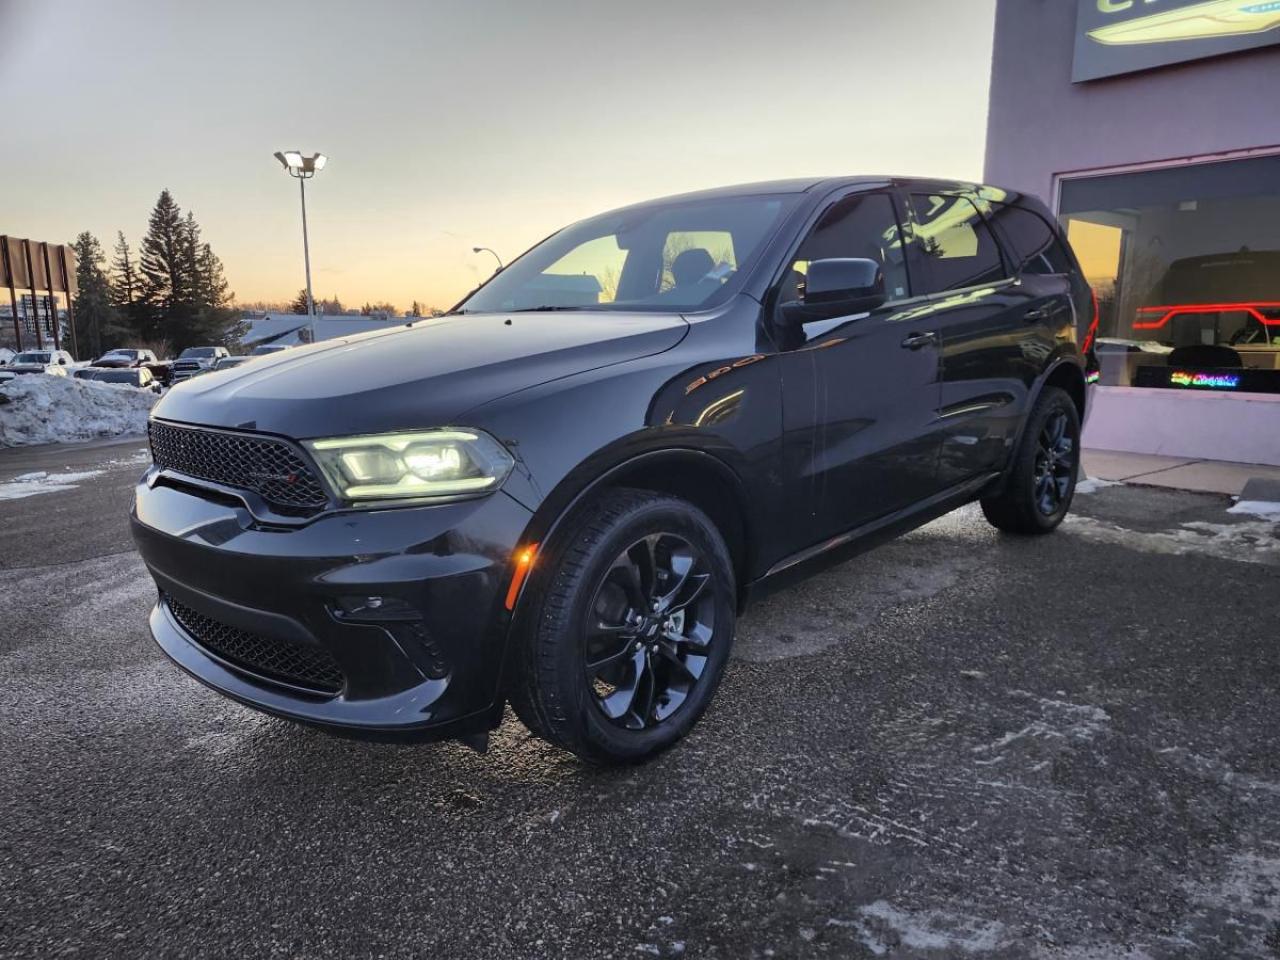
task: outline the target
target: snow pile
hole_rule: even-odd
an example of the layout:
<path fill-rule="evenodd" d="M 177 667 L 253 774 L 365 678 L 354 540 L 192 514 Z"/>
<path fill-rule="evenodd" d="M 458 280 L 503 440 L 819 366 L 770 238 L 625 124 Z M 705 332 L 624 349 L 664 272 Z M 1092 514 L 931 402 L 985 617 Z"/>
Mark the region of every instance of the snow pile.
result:
<path fill-rule="evenodd" d="M 114 436 L 145 433 L 149 412 L 158 397 L 151 391 L 128 386 L 49 375 L 26 374 L 0 384 L 0 447 L 59 442 L 80 441 Z"/>

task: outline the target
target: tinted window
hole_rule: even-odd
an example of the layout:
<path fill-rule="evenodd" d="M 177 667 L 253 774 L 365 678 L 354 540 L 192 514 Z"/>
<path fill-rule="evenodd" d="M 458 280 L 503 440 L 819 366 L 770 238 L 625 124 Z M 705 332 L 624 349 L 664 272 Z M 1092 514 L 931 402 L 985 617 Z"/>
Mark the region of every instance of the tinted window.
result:
<path fill-rule="evenodd" d="M 781 292 L 779 303 L 802 298 L 804 278 L 809 263 L 818 259 L 847 258 L 872 259 L 879 263 L 884 271 L 886 292 L 890 299 L 901 299 L 911 295 L 899 226 L 892 201 L 886 194 L 865 194 L 843 199 L 825 213 L 799 248 Z"/>
<path fill-rule="evenodd" d="M 938 292 L 993 282 L 1005 278 L 1006 274 L 999 248 L 991 231 L 972 202 L 963 197 L 944 195 L 918 195 L 912 197 L 915 216 L 914 230 L 919 249 L 927 265 L 929 292 Z"/>
<path fill-rule="evenodd" d="M 1046 221 L 1033 211 L 1000 203 L 994 202 L 989 204 L 989 215 L 996 228 L 1018 259 L 1021 272 L 1036 274 L 1061 274 L 1070 272 L 1070 262 L 1056 234 Z"/>

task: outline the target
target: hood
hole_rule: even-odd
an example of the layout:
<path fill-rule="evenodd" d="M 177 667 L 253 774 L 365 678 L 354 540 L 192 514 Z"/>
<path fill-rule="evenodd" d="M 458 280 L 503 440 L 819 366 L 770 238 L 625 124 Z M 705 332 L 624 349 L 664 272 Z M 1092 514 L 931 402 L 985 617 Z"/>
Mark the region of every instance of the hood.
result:
<path fill-rule="evenodd" d="M 57 366 L 56 364 L 26 363 L 9 364 L 5 369 L 15 372 L 24 373 L 43 373 Z"/>
<path fill-rule="evenodd" d="M 182 422 L 276 433 L 299 439 L 446 426 L 475 406 L 548 381 L 669 350 L 681 341 L 689 326 L 679 315 L 576 312 L 452 316 L 404 324 L 391 330 L 326 341 L 256 358 L 252 363 L 204 375 L 174 387 L 154 408 L 154 416 Z"/>

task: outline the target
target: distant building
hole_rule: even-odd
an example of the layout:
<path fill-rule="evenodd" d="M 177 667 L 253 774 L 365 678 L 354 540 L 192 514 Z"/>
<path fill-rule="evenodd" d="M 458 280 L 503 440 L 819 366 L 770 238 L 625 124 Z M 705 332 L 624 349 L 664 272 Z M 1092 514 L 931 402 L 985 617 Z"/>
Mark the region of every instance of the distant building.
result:
<path fill-rule="evenodd" d="M 42 342 L 47 341 L 51 346 L 53 338 L 52 312 L 56 309 L 59 326 L 59 337 L 65 341 L 69 335 L 66 307 L 56 307 L 56 302 L 45 293 L 38 297 L 40 336 Z M 17 296 L 17 316 L 23 339 L 23 347 L 36 347 L 37 301 L 29 292 Z M 15 346 L 13 306 L 8 302 L 2 302 L 0 306 L 0 342 L 8 346 Z"/>
<path fill-rule="evenodd" d="M 241 345 L 247 349 L 263 345 L 274 344 L 292 346 L 312 342 L 312 319 L 305 314 L 271 313 L 260 315 L 247 315 L 243 318 L 247 328 L 241 339 Z M 320 341 L 394 327 L 406 323 L 406 318 L 391 318 L 384 315 L 356 315 L 319 315 L 314 318 L 314 340 Z"/>

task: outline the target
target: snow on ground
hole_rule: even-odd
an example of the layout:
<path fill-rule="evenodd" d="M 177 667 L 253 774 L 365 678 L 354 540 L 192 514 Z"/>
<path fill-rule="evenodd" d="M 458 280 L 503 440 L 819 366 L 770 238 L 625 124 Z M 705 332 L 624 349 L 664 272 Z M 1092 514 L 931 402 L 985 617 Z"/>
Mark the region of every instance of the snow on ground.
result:
<path fill-rule="evenodd" d="M 1118 485 L 1118 481 L 1111 481 L 1093 477 L 1089 477 L 1078 482 L 1074 492 L 1081 494 L 1091 494 L 1107 487 Z"/>
<path fill-rule="evenodd" d="M 145 433 L 149 411 L 158 398 L 154 392 L 123 385 L 28 373 L 0 385 L 0 447 L 47 443 L 80 441 L 116 436 Z"/>
<path fill-rule="evenodd" d="M 1280 502 L 1270 501 L 1240 500 L 1227 510 L 1228 513 L 1250 515 L 1265 519 L 1271 519 L 1280 520 Z"/>
<path fill-rule="evenodd" d="M 21 475 L 7 482 L 0 482 L 0 500 L 20 499 L 36 495 L 74 489 L 83 481 L 102 474 L 103 470 L 93 469 L 84 471 L 49 474 L 45 472 L 38 472 Z"/>

